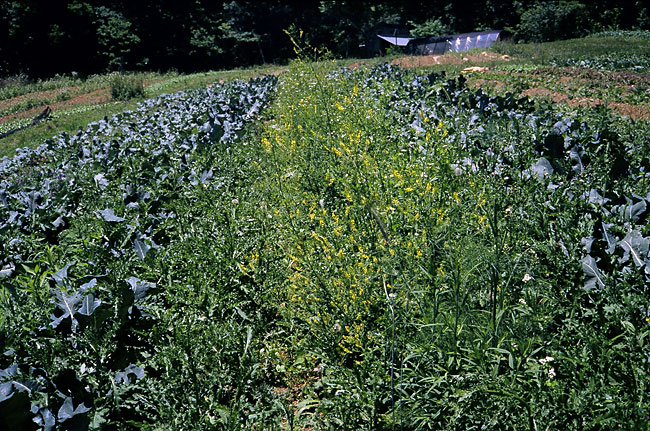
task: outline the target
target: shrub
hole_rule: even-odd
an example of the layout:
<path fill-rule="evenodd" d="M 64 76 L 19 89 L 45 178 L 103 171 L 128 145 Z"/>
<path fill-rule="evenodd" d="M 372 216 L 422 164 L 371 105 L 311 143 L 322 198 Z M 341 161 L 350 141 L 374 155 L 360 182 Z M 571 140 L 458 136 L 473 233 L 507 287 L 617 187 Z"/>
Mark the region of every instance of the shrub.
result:
<path fill-rule="evenodd" d="M 578 37 L 584 34 L 587 26 L 587 10 L 584 4 L 576 1 L 554 1 L 556 2 L 539 3 L 527 10 L 522 14 L 517 34 L 517 38 L 530 42 L 541 42 Z"/>
<path fill-rule="evenodd" d="M 115 74 L 110 80 L 111 90 L 111 95 L 114 100 L 129 100 L 145 96 L 144 83 L 142 77 L 134 75 Z"/>

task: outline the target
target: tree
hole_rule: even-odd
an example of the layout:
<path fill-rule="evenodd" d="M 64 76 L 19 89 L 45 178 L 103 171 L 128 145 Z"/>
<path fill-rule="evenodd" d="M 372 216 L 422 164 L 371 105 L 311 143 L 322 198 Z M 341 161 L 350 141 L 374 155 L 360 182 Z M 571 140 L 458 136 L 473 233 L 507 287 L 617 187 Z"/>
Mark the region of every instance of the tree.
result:
<path fill-rule="evenodd" d="M 532 42 L 542 42 L 560 39 L 566 39 L 574 37 L 578 37 L 586 33 L 588 22 L 588 12 L 585 5 L 576 1 L 555 1 L 539 3 L 528 9 L 522 14 L 520 23 L 518 27 L 518 38 Z"/>
<path fill-rule="evenodd" d="M 100 6 L 95 9 L 95 22 L 99 48 L 98 54 L 106 66 L 106 70 L 122 70 L 124 66 L 128 64 L 129 55 L 139 43 L 141 39 L 132 31 L 132 23 L 125 17 L 121 13 L 104 6 Z"/>
<path fill-rule="evenodd" d="M 413 37 L 418 37 L 439 36 L 451 33 L 451 28 L 443 23 L 439 18 L 432 18 L 420 24 L 418 24 L 410 20 L 409 23 L 413 28 L 410 32 Z"/>

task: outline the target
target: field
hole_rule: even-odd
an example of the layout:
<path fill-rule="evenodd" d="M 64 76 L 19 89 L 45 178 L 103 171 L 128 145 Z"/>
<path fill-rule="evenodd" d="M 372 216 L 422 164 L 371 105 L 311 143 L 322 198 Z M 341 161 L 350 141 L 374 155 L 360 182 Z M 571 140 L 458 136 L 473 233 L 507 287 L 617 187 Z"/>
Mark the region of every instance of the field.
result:
<path fill-rule="evenodd" d="M 157 77 L 196 89 L 157 95 L 138 102 L 111 102 L 116 114 L 42 141 L 37 137 L 58 119 L 14 134 L 8 149 L 33 144 L 0 161 L 0 429 L 91 429 L 438 430 L 598 430 L 647 429 L 650 424 L 650 231 L 648 225 L 650 194 L 650 104 L 647 33 L 624 33 L 539 45 L 501 45 L 494 50 L 434 59 L 391 58 L 387 61 L 337 62 L 315 57 L 309 45 L 294 40 L 299 57 L 280 73 L 241 81 L 216 72 L 199 77 Z M 71 114 L 69 127 L 88 118 Z M 239 71 L 245 77 L 261 75 L 260 71 Z M 93 92 L 92 82 L 73 84 Z M 603 40 L 613 48 L 602 53 Z"/>

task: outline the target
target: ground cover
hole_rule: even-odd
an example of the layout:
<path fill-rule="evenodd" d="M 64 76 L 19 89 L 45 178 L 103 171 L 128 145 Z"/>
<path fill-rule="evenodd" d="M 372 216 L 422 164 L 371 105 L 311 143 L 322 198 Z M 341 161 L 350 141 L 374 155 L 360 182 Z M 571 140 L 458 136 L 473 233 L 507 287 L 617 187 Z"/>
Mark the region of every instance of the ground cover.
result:
<path fill-rule="evenodd" d="M 646 337 L 650 330 L 647 312 L 647 225 L 643 218 L 648 201 L 647 124 L 617 120 L 605 110 L 566 115 L 547 106 L 541 109 L 525 99 L 492 96 L 465 88 L 463 79 L 408 74 L 390 67 L 329 73 L 305 66 L 282 78 L 275 118 L 262 142 L 271 160 L 263 178 L 271 178 L 272 205 L 287 253 L 285 267 L 290 269 L 285 307 L 294 335 L 283 348 L 307 383 L 313 366 L 320 376 L 302 391 L 315 406 L 307 424 L 317 429 L 477 429 L 485 425 L 499 429 L 615 429 L 622 424 L 647 427 L 647 407 L 641 404 L 645 387 L 639 376 L 648 374 Z"/>
<path fill-rule="evenodd" d="M 516 93 L 472 87 L 474 76 L 404 69 L 388 64 L 357 64 L 352 68 L 302 57 L 277 78 L 212 83 L 210 88 L 163 95 L 134 105 L 134 109 L 90 124 L 82 131 L 59 135 L 36 148 L 19 150 L 16 159 L 0 159 L 0 415 L 0 429 L 408 429 L 561 429 L 572 430 L 645 429 L 648 425 L 650 240 L 648 226 L 650 194 L 650 123 L 614 114 L 604 106 L 571 108 L 517 97 Z M 531 77 L 555 71 L 534 65 L 512 65 Z M 567 85 L 594 75 L 564 68 Z M 636 85 L 642 74 L 612 75 L 622 85 Z"/>

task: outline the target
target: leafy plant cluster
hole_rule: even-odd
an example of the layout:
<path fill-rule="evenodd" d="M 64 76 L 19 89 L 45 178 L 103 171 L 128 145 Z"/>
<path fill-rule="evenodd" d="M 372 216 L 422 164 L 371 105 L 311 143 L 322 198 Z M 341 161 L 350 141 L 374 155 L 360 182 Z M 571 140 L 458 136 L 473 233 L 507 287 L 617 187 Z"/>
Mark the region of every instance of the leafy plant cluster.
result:
<path fill-rule="evenodd" d="M 91 124 L 86 131 L 57 137 L 37 148 L 0 160 L 0 420 L 0 426 L 40 429 L 314 429 L 325 430 L 528 429 L 607 430 L 648 427 L 650 234 L 648 230 L 650 125 L 618 118 L 601 109 L 566 112 L 508 94 L 496 95 L 469 88 L 464 77 L 409 72 L 387 64 L 355 69 L 338 69 L 332 63 L 298 60 L 277 80 L 271 77 L 158 97 L 139 104 L 137 109 Z"/>
<path fill-rule="evenodd" d="M 331 72 L 319 65 L 298 61 L 283 79 L 262 144 L 269 160 L 264 169 L 273 219 L 285 250 L 288 289 L 280 308 L 293 333 L 285 347 L 292 363 L 285 378 L 306 380 L 302 399 L 314 405 L 299 417 L 303 424 L 319 429 L 577 429 L 616 429 L 621 426 L 647 427 L 646 381 L 650 371 L 647 354 L 648 318 L 648 238 L 646 209 L 648 202 L 648 126 L 615 120 L 604 110 L 567 115 L 509 95 L 493 96 L 466 88 L 463 78 L 449 79 L 440 75 L 417 75 L 389 66 Z M 254 259 L 242 269 L 248 274 L 257 271 Z"/>
<path fill-rule="evenodd" d="M 138 76 L 130 76 L 117 73 L 112 75 L 110 82 L 111 95 L 114 100 L 130 100 L 136 98 L 140 98 L 145 96 L 144 80 Z"/>
<path fill-rule="evenodd" d="M 232 422 L 247 403 L 239 384 L 251 380 L 250 357 L 252 326 L 247 314 L 261 311 L 248 305 L 256 298 L 251 287 L 226 273 L 236 255 L 247 251 L 254 237 L 229 230 L 238 214 L 234 192 L 243 172 L 239 162 L 228 156 L 243 129 L 271 99 L 276 78 L 260 78 L 252 81 L 218 85 L 208 89 L 165 95 L 143 102 L 138 108 L 92 124 L 73 136 L 61 135 L 34 149 L 23 149 L 14 159 L 0 158 L 0 353 L 0 427 L 4 429 L 124 429 L 137 426 L 170 428 Z M 202 406 L 211 405 L 210 417 Z"/>
<path fill-rule="evenodd" d="M 609 55 L 605 56 L 582 58 L 570 58 L 558 61 L 553 61 L 552 64 L 556 66 L 569 66 L 586 68 L 600 70 L 627 70 L 639 73 L 650 73 L 650 61 L 646 56 L 626 55 Z"/>

